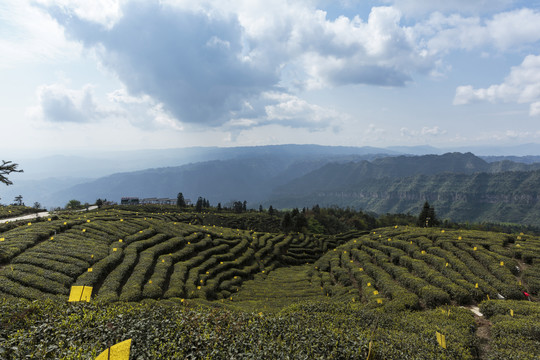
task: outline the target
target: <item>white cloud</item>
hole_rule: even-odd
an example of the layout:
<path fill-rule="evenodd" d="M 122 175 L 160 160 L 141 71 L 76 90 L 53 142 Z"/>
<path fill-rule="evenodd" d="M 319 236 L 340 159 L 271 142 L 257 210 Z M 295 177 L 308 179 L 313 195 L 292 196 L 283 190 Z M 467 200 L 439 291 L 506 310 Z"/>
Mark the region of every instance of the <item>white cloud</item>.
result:
<path fill-rule="evenodd" d="M 519 66 L 512 67 L 510 73 L 501 84 L 493 85 L 487 88 L 482 88 L 476 89 L 472 86 L 459 86 L 456 90 L 456 94 L 454 100 L 454 105 L 461 105 L 481 101 L 488 101 L 493 103 L 500 102 L 530 103 L 530 115 L 539 115 L 540 99 L 540 55 L 528 55 Z"/>
<path fill-rule="evenodd" d="M 400 128 L 400 135 L 403 137 L 413 138 L 417 138 L 422 137 L 422 138 L 429 137 L 434 137 L 444 135 L 448 132 L 447 131 L 439 128 L 440 127 L 437 126 L 433 127 L 423 127 L 419 130 L 412 130 L 405 127 Z"/>
<path fill-rule="evenodd" d="M 167 111 L 162 103 L 158 103 L 151 97 L 147 95 L 133 96 L 129 94 L 127 89 L 121 88 L 112 92 L 107 95 L 109 101 L 118 105 L 118 115 L 124 118 L 134 126 L 145 130 L 170 129 L 178 131 L 184 130 L 182 124 Z"/>
<path fill-rule="evenodd" d="M 127 1 L 125 0 L 94 0 L 90 1 L 86 0 L 32 0 L 37 4 L 44 7 L 56 7 L 68 9 L 80 18 L 102 24 L 104 26 L 109 28 L 112 27 L 121 16 L 121 5 Z"/>
<path fill-rule="evenodd" d="M 32 117 L 55 123 L 84 123 L 93 121 L 97 121 L 111 114 L 109 111 L 98 106 L 94 98 L 91 85 L 87 85 L 79 90 L 68 89 L 63 84 L 54 84 L 50 85 L 42 85 L 37 89 L 38 106 L 29 110 L 29 113 Z"/>
<path fill-rule="evenodd" d="M 311 104 L 304 100 L 293 95 L 282 93 L 267 93 L 265 98 L 278 103 L 265 106 L 265 117 L 264 122 L 276 123 L 292 127 L 305 127 L 312 130 L 317 129 L 326 128 L 335 123 L 345 116 L 334 110 L 325 108 L 314 104 Z"/>
<path fill-rule="evenodd" d="M 35 7 L 31 6 L 27 1 L 17 0 L 3 0 L 0 4 L 0 68 L 17 66 L 23 63 L 38 63 L 44 61 L 65 61 L 78 55 L 81 49 L 77 44 L 67 42 L 64 37 L 63 30 L 55 21 Z"/>
<path fill-rule="evenodd" d="M 382 0 L 386 3 L 391 3 L 408 15 L 415 16 L 427 14 L 435 11 L 447 13 L 448 12 L 473 13 L 488 13 L 502 10 L 515 3 L 515 0 L 441 0 L 417 1 L 419 0 Z"/>
<path fill-rule="evenodd" d="M 416 42 L 410 28 L 400 25 L 401 13 L 393 7 L 374 7 L 366 21 L 357 16 L 350 18 L 342 16 L 332 21 L 326 18 L 326 12 L 316 8 L 311 1 L 294 2 L 279 0 L 271 3 L 247 1 L 159 2 L 155 1 L 107 2 L 118 4 L 119 8 L 108 6 L 112 15 L 99 19 L 93 10 L 86 14 L 80 2 L 71 8 L 67 5 L 49 7 L 49 11 L 65 28 L 69 38 L 83 43 L 86 48 L 94 49 L 103 65 L 115 73 L 131 94 L 138 96 L 149 95 L 180 122 L 210 126 L 221 126 L 243 111 L 244 103 L 255 101 L 263 93 L 276 91 L 293 93 L 297 88 L 320 88 L 350 84 L 364 84 L 384 86 L 404 86 L 417 73 L 428 73 L 435 63 Z"/>
<path fill-rule="evenodd" d="M 425 41 L 431 54 L 445 53 L 455 49 L 473 50 L 491 47 L 500 51 L 514 50 L 540 41 L 540 11 L 525 8 L 496 14 L 489 19 L 484 19 L 480 17 L 465 17 L 459 14 L 445 15 L 438 12 L 432 14 L 426 21 L 418 23 L 414 26 L 415 36 Z"/>

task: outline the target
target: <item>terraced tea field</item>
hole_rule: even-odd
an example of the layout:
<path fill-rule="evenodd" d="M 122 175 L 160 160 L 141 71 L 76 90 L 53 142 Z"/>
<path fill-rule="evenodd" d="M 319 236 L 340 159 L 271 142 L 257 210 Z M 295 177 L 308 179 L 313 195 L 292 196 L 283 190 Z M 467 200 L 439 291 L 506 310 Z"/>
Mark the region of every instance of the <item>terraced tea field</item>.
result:
<path fill-rule="evenodd" d="M 174 212 L 150 212 L 119 208 L 59 216 L 32 223 L 0 224 L 0 358 L 92 359 L 112 343 L 132 339 L 132 359 L 202 358 L 279 358 L 396 359 L 538 359 L 540 344 L 540 237 L 523 234 L 508 234 L 399 226 L 330 236 L 262 232 L 257 226 L 268 227 L 272 222 L 265 219 L 257 220 L 252 213 L 247 221 L 236 214 L 204 215 Z M 73 285 L 91 286 L 90 303 L 67 303 Z M 485 316 L 482 321 L 465 307 L 478 303 Z M 244 230 L 217 225 L 242 224 Z M 481 330 L 489 335 L 482 337 L 476 333 Z M 438 341 L 445 335 L 444 347 Z"/>
<path fill-rule="evenodd" d="M 416 309 L 447 304 L 468 305 L 488 299 L 507 299 L 526 300 L 525 292 L 536 296 L 540 290 L 540 240 L 536 237 L 523 235 L 512 235 L 474 231 L 451 231 L 438 229 L 402 228 L 383 228 L 355 239 L 327 253 L 316 262 L 312 281 L 320 283 L 326 293 L 330 295 L 336 292 L 335 284 L 355 289 L 355 300 L 370 303 L 381 303 L 397 309 Z"/>
<path fill-rule="evenodd" d="M 104 301 L 138 301 L 144 298 L 201 298 L 210 300 L 228 298 L 237 291 L 243 282 L 257 273 L 268 273 L 280 266 L 314 263 L 326 250 L 346 241 L 345 237 L 312 236 L 301 234 L 275 234 L 185 223 L 186 216 L 179 214 L 143 214 L 118 211 L 100 211 L 66 219 L 48 220 L 35 223 L 26 223 L 0 234 L 0 295 L 37 299 L 49 298 L 63 300 L 68 296 L 71 285 L 93 286 L 93 299 Z"/>

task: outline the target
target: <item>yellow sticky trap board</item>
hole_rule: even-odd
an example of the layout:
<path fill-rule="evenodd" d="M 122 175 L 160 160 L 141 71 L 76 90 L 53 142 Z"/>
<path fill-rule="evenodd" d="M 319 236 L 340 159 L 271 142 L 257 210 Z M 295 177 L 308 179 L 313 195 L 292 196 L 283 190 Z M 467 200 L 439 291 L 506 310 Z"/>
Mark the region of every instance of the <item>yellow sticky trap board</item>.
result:
<path fill-rule="evenodd" d="M 504 262 L 502 260 L 500 263 L 500 266 L 504 266 Z"/>
<path fill-rule="evenodd" d="M 68 302 L 76 302 L 83 301 L 90 302 L 92 290 L 93 288 L 89 286 L 72 286 L 71 289 L 69 297 Z"/>
<path fill-rule="evenodd" d="M 474 246 L 473 251 L 476 251 L 477 249 L 477 247 L 475 247 Z"/>
<path fill-rule="evenodd" d="M 126 340 L 110 347 L 100 354 L 95 360 L 129 360 L 131 343 L 131 339 Z"/>
<path fill-rule="evenodd" d="M 436 334 L 438 344 L 445 349 L 446 349 L 446 344 L 445 335 L 442 334 L 437 331 Z"/>
<path fill-rule="evenodd" d="M 513 309 L 510 309 L 510 314 L 513 318 L 514 315 L 514 313 Z"/>
<path fill-rule="evenodd" d="M 373 293 L 374 295 L 378 295 L 379 294 L 377 290 L 374 290 Z"/>
<path fill-rule="evenodd" d="M 378 304 L 382 304 L 383 300 L 382 298 L 377 298 L 377 302 Z"/>
<path fill-rule="evenodd" d="M 478 283 L 475 283 L 475 288 L 478 288 Z"/>

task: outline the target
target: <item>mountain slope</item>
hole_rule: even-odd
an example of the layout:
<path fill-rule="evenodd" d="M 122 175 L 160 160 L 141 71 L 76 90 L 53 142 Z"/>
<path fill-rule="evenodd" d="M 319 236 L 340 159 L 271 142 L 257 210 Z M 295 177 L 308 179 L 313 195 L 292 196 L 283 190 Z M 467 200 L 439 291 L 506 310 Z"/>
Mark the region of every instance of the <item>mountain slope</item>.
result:
<path fill-rule="evenodd" d="M 326 155 L 317 153 L 313 155 L 293 154 L 283 153 L 262 155 L 224 160 L 201 162 L 175 167 L 158 168 L 126 173 L 115 174 L 73 186 L 44 196 L 43 203 L 63 205 L 71 199 L 77 199 L 84 202 L 92 202 L 99 198 L 104 198 L 119 202 L 121 197 L 132 196 L 143 198 L 148 197 L 175 197 L 181 191 L 187 199 L 196 200 L 199 195 L 209 199 L 214 205 L 218 202 L 226 203 L 237 200 L 245 200 L 253 206 L 268 198 L 272 189 L 278 186 L 319 168 L 329 162 L 371 159 L 377 155 Z"/>
<path fill-rule="evenodd" d="M 401 178 L 384 177 L 380 178 L 363 178 L 354 183 L 344 184 L 340 187 L 312 188 L 305 182 L 302 194 L 286 191 L 287 185 L 280 187 L 281 192 L 273 194 L 269 201 L 277 207 L 304 206 L 312 206 L 316 204 L 323 206 L 337 205 L 342 207 L 349 206 L 379 213 L 418 213 L 423 202 L 428 201 L 435 206 L 440 218 L 463 222 L 467 221 L 474 222 L 510 222 L 534 225 L 540 225 L 540 171 L 461 174 L 443 173 L 431 175 L 419 175 Z M 313 176 L 315 172 L 303 177 Z M 320 185 L 320 178 L 315 183 Z"/>

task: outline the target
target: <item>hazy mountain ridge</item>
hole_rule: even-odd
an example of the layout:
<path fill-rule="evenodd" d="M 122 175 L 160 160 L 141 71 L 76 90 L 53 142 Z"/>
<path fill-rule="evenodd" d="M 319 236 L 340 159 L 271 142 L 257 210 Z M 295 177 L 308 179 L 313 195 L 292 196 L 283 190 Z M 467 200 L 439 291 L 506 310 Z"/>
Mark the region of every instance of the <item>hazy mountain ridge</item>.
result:
<path fill-rule="evenodd" d="M 114 174 L 55 192 L 45 198 L 45 203 L 64 204 L 71 199 L 78 199 L 84 202 L 92 202 L 99 198 L 104 198 L 116 201 L 125 196 L 148 197 L 175 197 L 178 192 L 182 192 L 185 197 L 194 201 L 199 196 L 203 196 L 215 204 L 219 202 L 225 203 L 237 200 L 246 200 L 253 206 L 267 199 L 273 189 L 278 186 L 312 171 L 330 162 L 343 162 L 352 160 L 372 159 L 378 155 L 322 155 L 318 154 L 300 155 L 291 155 L 286 154 L 265 154 L 254 157 L 241 157 L 225 160 L 215 160 L 188 164 L 176 167 L 155 168 L 132 172 Z"/>
<path fill-rule="evenodd" d="M 459 153 L 449 153 L 441 155 L 401 156 L 379 158 L 369 161 L 342 163 L 330 163 L 314 171 L 275 189 L 274 194 L 278 196 L 306 195 L 318 191 L 336 190 L 340 191 L 364 185 L 366 180 L 371 179 L 397 178 L 412 177 L 420 175 L 431 175 L 443 173 L 455 174 L 496 173 L 510 171 L 531 171 L 540 169 L 540 163 L 531 164 L 517 163 L 506 160 L 498 162 L 489 163 L 470 153 L 463 154 Z M 375 184 L 382 183 L 376 180 Z"/>
<path fill-rule="evenodd" d="M 379 213 L 409 213 L 416 214 L 425 200 L 435 206 L 440 218 L 463 222 L 510 222 L 535 225 L 540 225 L 540 170 L 529 171 L 479 172 L 469 174 L 465 173 L 454 173 L 422 174 L 406 177 L 364 177 L 353 183 L 344 184 L 340 187 L 317 188 L 322 179 L 318 179 L 313 186 L 305 181 L 319 171 L 308 174 L 301 179 L 296 179 L 293 183 L 303 183 L 303 192 L 296 193 L 297 188 L 288 184 L 279 187 L 280 192 L 275 192 L 268 201 L 278 207 L 289 207 L 298 204 L 328 206 L 337 205 L 342 207 L 349 206 Z M 340 174 L 334 174 L 334 178 Z"/>
<path fill-rule="evenodd" d="M 279 145 L 223 149 L 215 148 L 199 148 L 160 150 L 147 153 L 126 152 L 116 160 L 128 168 L 136 163 L 136 154 L 140 155 L 140 167 L 158 156 L 165 156 L 155 166 L 142 170 L 121 172 L 91 180 L 58 179 L 18 181 L 14 175 L 15 185 L 2 189 L 2 203 L 8 203 L 19 193 L 30 206 L 35 200 L 48 207 L 63 206 L 71 199 L 92 203 L 99 197 L 118 202 L 125 196 L 174 198 L 179 191 L 194 202 L 199 195 L 209 199 L 212 204 L 220 202 L 224 205 L 236 200 L 247 200 L 248 206 L 301 207 L 317 204 L 324 205 L 352 206 L 379 213 L 394 212 L 416 213 L 424 200 L 432 201 L 441 217 L 461 221 L 507 221 L 527 223 L 539 223 L 533 216 L 527 218 L 520 206 L 533 208 L 535 214 L 540 181 L 531 173 L 540 169 L 540 164 L 532 162 L 536 157 L 478 157 L 471 153 L 451 153 L 414 156 L 395 153 L 383 154 L 384 149 L 372 148 L 330 147 L 314 145 Z M 164 163 L 182 163 L 191 158 L 192 162 L 177 166 L 158 166 Z M 80 163 L 76 170 L 88 164 L 98 162 Z M 204 162 L 197 159 L 219 157 Z M 72 159 L 64 165 L 73 165 L 76 159 Z M 56 170 L 63 166 L 57 163 Z M 20 178 L 24 174 L 14 174 Z"/>

